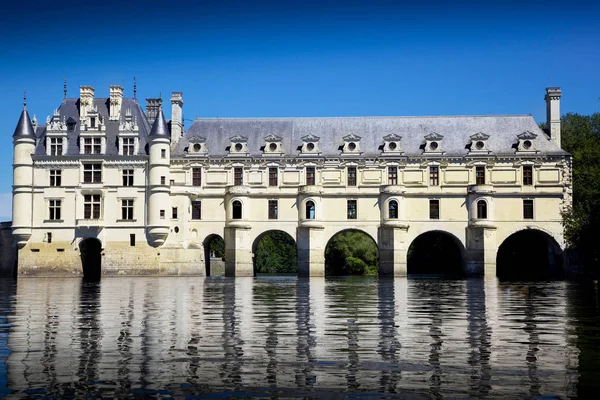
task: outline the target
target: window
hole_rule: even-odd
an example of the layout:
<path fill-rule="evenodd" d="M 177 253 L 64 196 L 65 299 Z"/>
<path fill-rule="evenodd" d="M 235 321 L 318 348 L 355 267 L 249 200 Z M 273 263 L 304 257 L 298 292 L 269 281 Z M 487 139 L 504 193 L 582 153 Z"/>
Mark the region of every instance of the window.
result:
<path fill-rule="evenodd" d="M 395 200 L 390 200 L 388 204 L 388 218 L 391 219 L 397 219 L 398 217 L 398 202 Z"/>
<path fill-rule="evenodd" d="M 534 219 L 533 200 L 529 199 L 525 199 L 527 200 L 523 200 L 523 218 L 526 219 Z"/>
<path fill-rule="evenodd" d="M 439 167 L 435 166 L 431 166 L 430 169 L 430 186 L 438 186 L 439 184 Z"/>
<path fill-rule="evenodd" d="M 357 219 L 357 201 L 355 200 L 347 200 L 347 218 L 350 219 Z"/>
<path fill-rule="evenodd" d="M 166 185 L 166 178 L 165 176 L 161 176 L 160 179 L 160 184 L 162 185 Z"/>
<path fill-rule="evenodd" d="M 315 219 L 315 205 L 313 201 L 307 201 L 306 204 L 306 219 Z"/>
<path fill-rule="evenodd" d="M 101 138 L 84 138 L 84 154 L 101 154 Z"/>
<path fill-rule="evenodd" d="M 126 200 L 122 200 L 122 220 L 132 220 L 134 219 L 133 215 L 134 207 L 133 209 L 133 204 L 134 200 L 132 199 L 124 199 Z"/>
<path fill-rule="evenodd" d="M 475 176 L 476 178 L 476 184 L 479 185 L 484 185 L 485 183 L 485 167 L 483 166 L 476 166 Z"/>
<path fill-rule="evenodd" d="M 429 207 L 430 219 L 439 219 L 439 200 L 430 200 L 429 203 Z"/>
<path fill-rule="evenodd" d="M 315 167 L 306 167 L 306 185 L 315 185 Z"/>
<path fill-rule="evenodd" d="M 96 122 L 96 121 L 95 117 L 91 117 L 90 120 L 90 126 L 91 128 L 95 128 Z"/>
<path fill-rule="evenodd" d="M 102 164 L 83 164 L 84 170 L 84 183 L 101 183 L 102 178 L 101 173 Z"/>
<path fill-rule="evenodd" d="M 61 186 L 61 170 L 50 170 L 50 186 Z"/>
<path fill-rule="evenodd" d="M 49 219 L 53 221 L 57 221 L 61 220 L 61 200 L 50 200 L 49 203 Z"/>
<path fill-rule="evenodd" d="M 243 185 L 243 168 L 241 167 L 235 167 L 234 170 L 234 185 Z"/>
<path fill-rule="evenodd" d="M 101 198 L 99 194 L 92 195 L 84 195 L 84 219 L 100 219 L 100 209 L 101 203 L 100 198 Z"/>
<path fill-rule="evenodd" d="M 165 159 L 166 157 L 166 149 L 161 149 L 161 159 Z"/>
<path fill-rule="evenodd" d="M 176 207 L 172 207 L 172 219 L 178 219 L 178 208 Z"/>
<path fill-rule="evenodd" d="M 357 182 L 356 181 L 356 167 L 348 167 L 347 170 L 347 185 L 350 186 L 356 186 Z"/>
<path fill-rule="evenodd" d="M 479 200 L 477 203 L 477 219 L 487 219 L 487 203 L 483 200 Z"/>
<path fill-rule="evenodd" d="M 268 203 L 268 218 L 271 219 L 278 219 L 278 201 L 276 200 L 269 200 Z"/>
<path fill-rule="evenodd" d="M 201 168 L 199 167 L 195 167 L 193 168 L 192 169 L 192 185 L 195 186 L 201 186 Z"/>
<path fill-rule="evenodd" d="M 47 243 L 52 243 L 52 234 L 51 232 L 47 232 L 46 236 L 47 240 Z"/>
<path fill-rule="evenodd" d="M 163 209 L 161 209 L 159 213 L 160 219 L 165 219 L 165 210 Z"/>
<path fill-rule="evenodd" d="M 195 220 L 200 220 L 201 218 L 201 201 L 199 200 L 196 200 L 192 201 L 192 219 Z"/>
<path fill-rule="evenodd" d="M 134 155 L 135 147 L 135 138 L 124 138 L 122 139 L 123 143 L 123 155 Z"/>
<path fill-rule="evenodd" d="M 130 246 L 135 246 L 135 234 L 130 234 Z"/>
<path fill-rule="evenodd" d="M 532 185 L 533 183 L 533 167 L 531 166 L 523 166 L 523 185 Z"/>
<path fill-rule="evenodd" d="M 232 219 L 241 219 L 242 217 L 242 203 L 239 201 L 237 200 L 232 203 Z"/>
<path fill-rule="evenodd" d="M 389 167 L 388 168 L 388 185 L 396 185 L 398 184 L 397 175 L 397 167 L 393 166 Z"/>
<path fill-rule="evenodd" d="M 134 172 L 134 170 L 132 169 L 126 169 L 124 170 L 123 171 L 123 186 L 127 187 L 129 186 L 133 186 Z"/>
<path fill-rule="evenodd" d="M 273 167 L 269 168 L 269 186 L 278 186 L 278 168 L 276 167 Z"/>
<path fill-rule="evenodd" d="M 50 138 L 50 155 L 56 156 L 58 155 L 62 155 L 63 153 L 63 145 L 62 138 Z"/>

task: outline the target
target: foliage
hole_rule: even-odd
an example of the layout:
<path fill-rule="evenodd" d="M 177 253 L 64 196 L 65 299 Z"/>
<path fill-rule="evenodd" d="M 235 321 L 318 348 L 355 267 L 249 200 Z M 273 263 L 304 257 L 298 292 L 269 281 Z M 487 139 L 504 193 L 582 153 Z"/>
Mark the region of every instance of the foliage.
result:
<path fill-rule="evenodd" d="M 210 250 L 212 254 L 214 254 L 215 257 L 222 258 L 224 257 L 224 240 L 220 237 L 216 237 L 210 241 Z"/>
<path fill-rule="evenodd" d="M 368 235 L 359 231 L 345 231 L 334 236 L 330 241 L 327 246 L 325 254 L 325 269 L 327 275 L 377 275 L 378 271 L 378 250 L 376 245 Z"/>
<path fill-rule="evenodd" d="M 257 246 L 255 254 L 256 270 L 259 273 L 267 273 L 271 274 L 280 273 L 297 273 L 297 251 L 296 244 L 293 238 L 286 233 L 281 231 L 271 231 L 262 237 Z"/>
<path fill-rule="evenodd" d="M 573 206 L 563 213 L 563 219 L 566 240 L 571 248 L 576 249 L 583 258 L 586 266 L 590 267 L 597 274 L 600 257 L 600 242 L 596 236 L 600 227 L 600 113 L 595 113 L 590 116 L 568 113 L 561 118 L 561 140 L 562 148 L 572 154 L 573 176 Z"/>

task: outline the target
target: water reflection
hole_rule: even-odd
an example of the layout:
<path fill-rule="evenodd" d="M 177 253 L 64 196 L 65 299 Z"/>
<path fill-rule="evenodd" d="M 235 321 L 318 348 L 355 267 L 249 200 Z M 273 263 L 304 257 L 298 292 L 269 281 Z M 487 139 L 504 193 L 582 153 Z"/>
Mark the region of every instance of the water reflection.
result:
<path fill-rule="evenodd" d="M 482 398 L 508 396 L 527 397 L 548 396 L 575 397 L 588 387 L 598 386 L 598 334 L 600 330 L 597 288 L 562 282 L 500 284 L 494 280 L 423 280 L 356 278 L 317 279 L 265 277 L 253 279 L 203 278 L 108 278 L 96 283 L 83 283 L 78 279 L 22 279 L 17 282 L 0 280 L 0 395 L 12 394 L 17 397 L 181 397 L 219 393 L 223 397 L 330 397 L 341 390 L 352 395 L 380 397 L 461 397 Z"/>

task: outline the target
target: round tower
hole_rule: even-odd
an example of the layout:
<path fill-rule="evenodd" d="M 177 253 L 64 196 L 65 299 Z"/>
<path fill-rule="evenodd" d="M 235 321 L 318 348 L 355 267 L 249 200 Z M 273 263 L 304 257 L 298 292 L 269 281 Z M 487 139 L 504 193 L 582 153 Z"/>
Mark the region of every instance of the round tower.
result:
<path fill-rule="evenodd" d="M 151 245 L 157 247 L 164 243 L 168 235 L 170 229 L 169 220 L 166 213 L 170 210 L 170 142 L 171 136 L 161 107 L 159 108 L 149 136 L 149 149 L 148 186 L 149 190 L 148 213 L 148 225 L 147 227 Z"/>
<path fill-rule="evenodd" d="M 17 243 L 18 248 L 24 247 L 31 236 L 32 230 L 32 206 L 33 199 L 32 195 L 33 181 L 33 162 L 32 155 L 35 150 L 36 138 L 34 130 L 26 108 L 26 100 L 24 97 L 24 103 L 23 110 L 13 135 L 13 182 L 12 201 L 13 205 L 12 216 L 12 233 L 14 238 Z"/>

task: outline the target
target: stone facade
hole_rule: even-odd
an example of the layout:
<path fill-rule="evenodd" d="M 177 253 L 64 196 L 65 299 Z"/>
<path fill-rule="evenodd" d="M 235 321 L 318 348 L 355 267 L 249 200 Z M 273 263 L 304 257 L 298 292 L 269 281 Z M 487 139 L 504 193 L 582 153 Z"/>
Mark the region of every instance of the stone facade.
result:
<path fill-rule="evenodd" d="M 43 126 L 31 121 L 25 108 L 14 136 L 13 239 L 18 248 L 18 275 L 82 275 L 81 242 L 92 237 L 101 243 L 101 270 L 103 275 L 204 275 L 209 239 L 220 235 L 225 241 L 225 274 L 232 276 L 254 276 L 253 255 L 258 239 L 271 230 L 285 231 L 297 241 L 299 275 L 324 276 L 324 251 L 329 240 L 339 232 L 353 228 L 368 233 L 380 249 L 380 274 L 399 276 L 407 274 L 407 253 L 411 243 L 423 233 L 437 231 L 450 235 L 461 249 L 464 272 L 473 275 L 495 275 L 498 248 L 510 235 L 523 230 L 539 230 L 558 253 L 565 249 L 560 211 L 571 204 L 571 158 L 560 147 L 560 88 L 547 88 L 549 134 L 541 130 L 530 115 L 455 117 L 273 118 L 269 119 L 196 119 L 186 132 L 182 122 L 183 93 L 175 91 L 171 97 L 173 121 L 165 121 L 160 99 L 149 99 L 145 113 L 135 99 L 124 98 L 122 86 L 110 86 L 110 98 L 94 98 L 94 88 L 82 86 L 79 99 L 66 99 Z"/>

